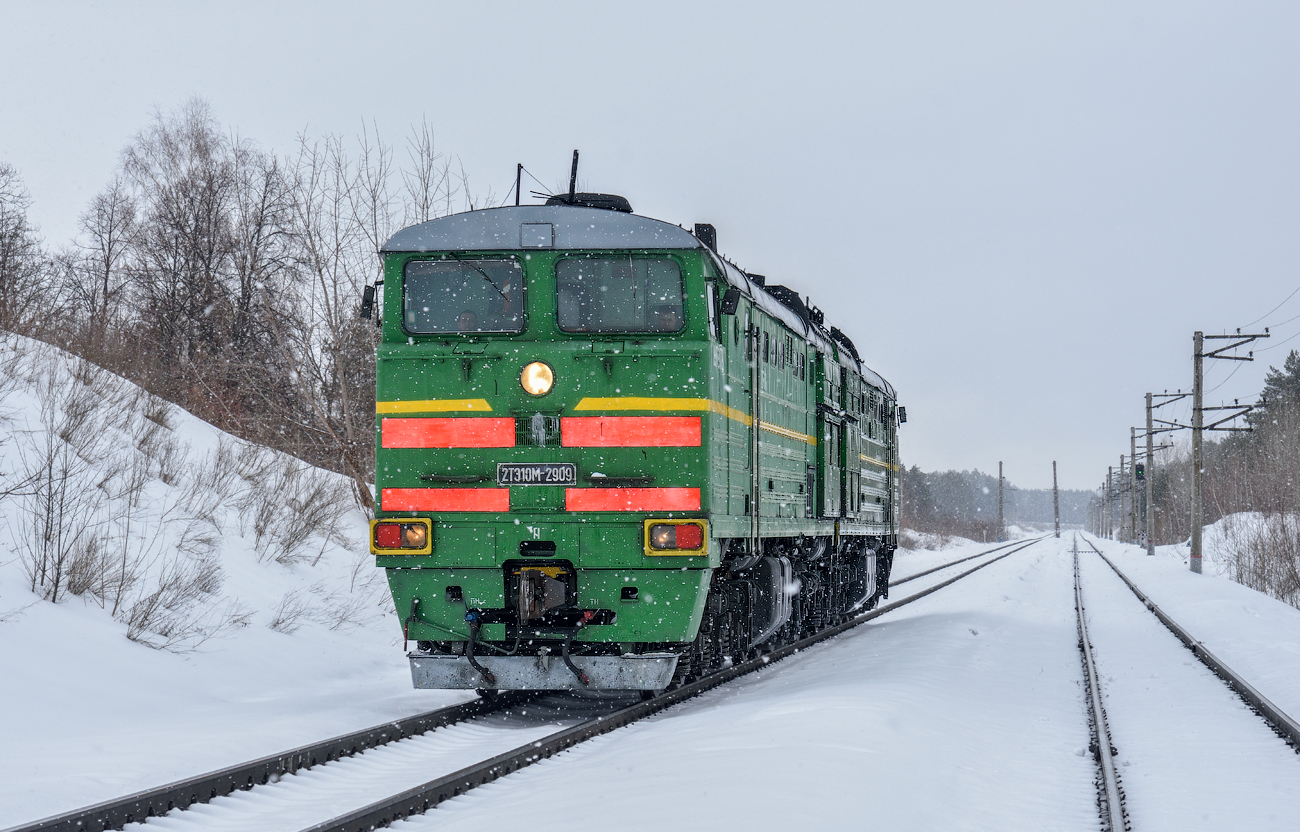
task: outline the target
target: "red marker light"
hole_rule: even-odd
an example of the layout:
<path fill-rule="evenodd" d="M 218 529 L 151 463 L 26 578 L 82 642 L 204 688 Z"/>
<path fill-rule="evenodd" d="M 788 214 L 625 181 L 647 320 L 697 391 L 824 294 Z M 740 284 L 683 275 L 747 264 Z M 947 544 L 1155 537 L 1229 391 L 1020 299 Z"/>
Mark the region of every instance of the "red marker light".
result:
<path fill-rule="evenodd" d="M 693 550 L 700 549 L 703 544 L 703 529 L 699 524 L 688 523 L 676 525 L 676 549 Z"/>
<path fill-rule="evenodd" d="M 401 524 L 395 523 L 384 523 L 375 525 L 374 539 L 376 548 L 394 549 L 402 547 L 402 531 Z"/>

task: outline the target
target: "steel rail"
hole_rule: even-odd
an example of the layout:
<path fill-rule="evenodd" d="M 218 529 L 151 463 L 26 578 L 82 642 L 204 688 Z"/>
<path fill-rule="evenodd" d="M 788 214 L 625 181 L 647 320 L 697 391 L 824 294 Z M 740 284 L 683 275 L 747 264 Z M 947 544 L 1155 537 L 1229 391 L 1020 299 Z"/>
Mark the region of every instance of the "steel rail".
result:
<path fill-rule="evenodd" d="M 181 809 L 241 790 L 264 784 L 280 776 L 353 755 L 366 750 L 494 712 L 529 698 L 527 694 L 504 694 L 490 701 L 479 699 L 415 715 L 196 776 L 36 821 L 8 828 L 2 832 L 101 832 L 162 815 L 174 809 Z"/>
<path fill-rule="evenodd" d="M 1098 802 L 1103 828 L 1109 832 L 1121 832 L 1128 829 L 1127 816 L 1115 761 L 1116 751 L 1113 746 L 1102 698 L 1099 678 L 1087 629 L 1085 607 L 1082 591 L 1077 536 L 1073 550 L 1074 593 L 1077 617 L 1078 641 L 1088 693 L 1089 723 L 1093 754 L 1099 770 Z"/>
<path fill-rule="evenodd" d="M 613 731 L 691 698 L 743 675 L 762 669 L 768 665 L 929 595 L 1042 540 L 1042 538 L 1019 543 L 1017 547 L 905 598 L 854 617 L 803 639 L 774 649 L 756 658 L 739 663 L 647 700 L 566 729 L 341 816 L 307 828 L 302 832 L 367 832 L 434 808 L 445 801 L 572 747 L 584 741 Z"/>
<path fill-rule="evenodd" d="M 1152 601 L 1108 558 L 1090 541 L 1085 536 L 1084 540 L 1093 550 L 1120 578 L 1144 605 L 1204 664 L 1238 694 L 1240 698 L 1271 726 L 1278 735 L 1300 753 L 1300 724 L 1266 697 L 1207 648 Z"/>
<path fill-rule="evenodd" d="M 890 589 L 910 581 L 982 556 L 987 555 L 1024 542 L 1025 541 L 1012 541 L 975 554 L 919 572 L 889 583 Z M 1037 538 L 1031 539 L 1035 542 L 1044 539 L 1050 535 L 1043 535 Z"/>
<path fill-rule="evenodd" d="M 0 832 L 99 832 L 121 829 L 125 824 L 142 821 L 260 785 L 286 774 L 290 774 L 400 740 L 501 710 L 536 696 L 527 692 L 509 692 L 490 700 L 475 700 L 405 718 L 134 793 L 36 821 L 6 828 Z M 976 570 L 970 570 L 914 596 L 867 613 L 810 638 L 812 644 L 928 594 Z M 1017 541 L 965 557 L 891 583 L 890 587 L 1025 542 Z M 755 660 L 762 664 L 795 652 L 787 647 Z M 720 677 L 718 673 L 707 678 L 721 683 L 735 676 Z M 647 712 L 652 713 L 681 699 L 676 699 Z M 683 699 L 709 688 L 703 686 Z M 503 759 L 517 752 L 506 752 Z"/>

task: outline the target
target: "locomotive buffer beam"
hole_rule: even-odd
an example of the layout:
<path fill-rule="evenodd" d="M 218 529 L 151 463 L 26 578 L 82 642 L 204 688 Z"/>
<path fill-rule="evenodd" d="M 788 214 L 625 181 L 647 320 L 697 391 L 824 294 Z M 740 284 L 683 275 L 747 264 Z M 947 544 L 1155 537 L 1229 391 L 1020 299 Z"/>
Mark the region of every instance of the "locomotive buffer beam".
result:
<path fill-rule="evenodd" d="M 679 657 L 672 653 L 571 656 L 570 661 L 589 677 L 589 687 L 619 690 L 663 690 L 671 683 Z M 584 689 L 583 685 L 569 669 L 560 656 L 543 647 L 536 655 L 484 655 L 477 660 L 492 673 L 500 689 L 557 690 Z M 430 689 L 477 689 L 483 687 L 482 676 L 462 656 L 444 655 L 411 655 L 409 659 L 414 687 Z"/>

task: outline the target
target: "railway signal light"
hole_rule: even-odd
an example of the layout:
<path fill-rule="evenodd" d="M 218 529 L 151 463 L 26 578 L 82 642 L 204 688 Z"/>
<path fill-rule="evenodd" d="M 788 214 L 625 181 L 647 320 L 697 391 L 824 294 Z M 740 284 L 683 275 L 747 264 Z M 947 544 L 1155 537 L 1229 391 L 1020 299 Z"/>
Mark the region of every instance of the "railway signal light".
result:
<path fill-rule="evenodd" d="M 1134 475 L 1136 480 L 1141 481 L 1145 481 L 1145 464 L 1142 462 L 1136 462 L 1134 466 Z"/>

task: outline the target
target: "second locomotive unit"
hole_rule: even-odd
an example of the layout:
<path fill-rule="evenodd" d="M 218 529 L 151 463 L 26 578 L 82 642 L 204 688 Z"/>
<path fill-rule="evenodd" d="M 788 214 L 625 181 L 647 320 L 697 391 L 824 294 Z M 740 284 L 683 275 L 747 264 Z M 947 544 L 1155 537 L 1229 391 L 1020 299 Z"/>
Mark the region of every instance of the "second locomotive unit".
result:
<path fill-rule="evenodd" d="M 658 690 L 834 623 L 875 604 L 886 590 L 897 534 L 897 426 L 900 416 L 893 387 L 863 364 L 854 344 L 794 291 L 746 273 L 718 255 L 712 226 L 682 227 L 633 214 L 621 197 L 570 193 L 540 205 L 471 210 L 397 232 L 384 247 L 384 287 L 377 378 L 376 514 L 370 547 L 387 576 L 407 640 L 414 684 L 421 688 Z"/>

